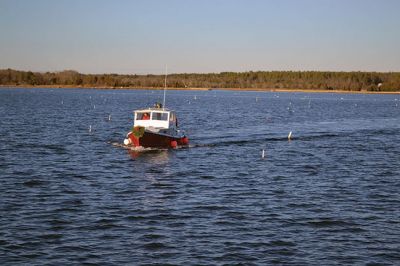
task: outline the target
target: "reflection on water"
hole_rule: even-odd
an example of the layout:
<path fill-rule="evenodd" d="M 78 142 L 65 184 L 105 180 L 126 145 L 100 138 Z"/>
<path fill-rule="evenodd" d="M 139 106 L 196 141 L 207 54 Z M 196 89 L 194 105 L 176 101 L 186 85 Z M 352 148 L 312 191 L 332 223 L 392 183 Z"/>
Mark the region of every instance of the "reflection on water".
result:
<path fill-rule="evenodd" d="M 140 149 L 140 150 L 133 148 L 128 148 L 127 151 L 131 158 L 135 160 L 139 159 L 142 161 L 146 161 L 146 163 L 149 163 L 155 165 L 161 165 L 166 164 L 169 160 L 169 154 L 170 154 L 167 149 L 156 149 L 146 150 Z"/>

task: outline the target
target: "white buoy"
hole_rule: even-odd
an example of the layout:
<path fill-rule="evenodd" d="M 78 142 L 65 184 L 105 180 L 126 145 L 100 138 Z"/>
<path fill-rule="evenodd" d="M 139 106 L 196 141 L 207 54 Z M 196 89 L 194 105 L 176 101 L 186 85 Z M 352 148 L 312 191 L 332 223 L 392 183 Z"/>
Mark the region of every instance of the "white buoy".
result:
<path fill-rule="evenodd" d="M 124 145 L 129 145 L 130 144 L 130 140 L 128 139 L 124 139 Z"/>
<path fill-rule="evenodd" d="M 264 160 L 265 156 L 265 150 L 263 148 L 262 153 L 262 157 Z"/>
<path fill-rule="evenodd" d="M 90 134 L 92 130 L 92 126 L 90 124 L 89 128 L 89 132 Z"/>
<path fill-rule="evenodd" d="M 288 135 L 288 140 L 290 141 L 291 140 L 292 132 L 291 130 Z"/>
<path fill-rule="evenodd" d="M 109 121 L 111 121 L 111 113 L 108 118 Z"/>

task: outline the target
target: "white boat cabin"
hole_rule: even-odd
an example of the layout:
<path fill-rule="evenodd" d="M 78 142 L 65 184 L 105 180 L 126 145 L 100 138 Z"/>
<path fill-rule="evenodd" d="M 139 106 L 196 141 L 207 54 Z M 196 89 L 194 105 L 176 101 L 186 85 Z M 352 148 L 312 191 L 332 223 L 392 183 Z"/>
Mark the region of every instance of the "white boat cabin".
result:
<path fill-rule="evenodd" d="M 171 129 L 177 127 L 177 120 L 175 112 L 167 109 L 157 108 L 150 108 L 146 109 L 138 110 L 134 111 L 134 126 L 141 126 L 153 131 L 157 131 L 161 129 Z"/>

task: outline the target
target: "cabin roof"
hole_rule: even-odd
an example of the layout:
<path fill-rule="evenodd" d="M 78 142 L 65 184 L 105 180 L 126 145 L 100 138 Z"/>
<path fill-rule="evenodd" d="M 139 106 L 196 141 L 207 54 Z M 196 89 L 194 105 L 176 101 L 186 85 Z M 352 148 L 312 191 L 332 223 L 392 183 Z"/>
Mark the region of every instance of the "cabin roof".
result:
<path fill-rule="evenodd" d="M 137 112 L 172 112 L 174 111 L 166 108 L 162 109 L 164 108 L 148 108 L 146 109 L 142 109 L 133 111 L 136 113 Z"/>

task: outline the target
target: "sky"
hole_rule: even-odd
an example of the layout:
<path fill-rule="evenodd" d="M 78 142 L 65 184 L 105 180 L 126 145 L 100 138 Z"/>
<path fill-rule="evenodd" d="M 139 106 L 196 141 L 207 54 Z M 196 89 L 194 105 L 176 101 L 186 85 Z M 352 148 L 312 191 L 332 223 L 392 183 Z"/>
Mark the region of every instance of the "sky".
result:
<path fill-rule="evenodd" d="M 85 73 L 154 74 L 164 73 L 167 64 L 169 73 L 205 73 L 231 71 L 309 71 L 376 71 L 383 72 L 400 71 L 400 0 L 108 0 L 0 0 L 0 69 L 8 68 L 44 72 L 70 69 Z"/>

